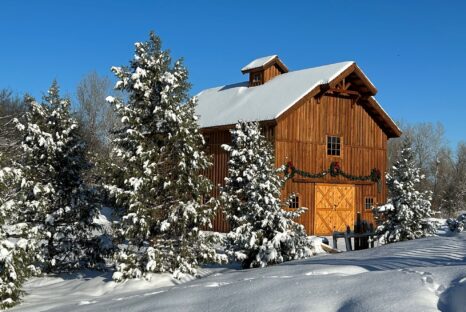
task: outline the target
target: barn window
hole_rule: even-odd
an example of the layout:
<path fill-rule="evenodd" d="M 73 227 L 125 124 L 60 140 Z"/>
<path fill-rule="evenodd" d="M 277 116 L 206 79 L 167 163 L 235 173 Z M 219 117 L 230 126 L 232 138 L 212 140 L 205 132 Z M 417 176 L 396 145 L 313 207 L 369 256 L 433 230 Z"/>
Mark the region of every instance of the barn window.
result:
<path fill-rule="evenodd" d="M 289 208 L 299 208 L 299 196 L 296 195 L 292 197 L 291 198 L 289 202 Z"/>
<path fill-rule="evenodd" d="M 374 198 L 372 197 L 365 197 L 365 209 L 367 210 L 371 210 L 374 205 Z"/>
<path fill-rule="evenodd" d="M 341 138 L 337 136 L 328 136 L 327 139 L 327 155 L 336 156 L 340 156 L 341 154 Z"/>

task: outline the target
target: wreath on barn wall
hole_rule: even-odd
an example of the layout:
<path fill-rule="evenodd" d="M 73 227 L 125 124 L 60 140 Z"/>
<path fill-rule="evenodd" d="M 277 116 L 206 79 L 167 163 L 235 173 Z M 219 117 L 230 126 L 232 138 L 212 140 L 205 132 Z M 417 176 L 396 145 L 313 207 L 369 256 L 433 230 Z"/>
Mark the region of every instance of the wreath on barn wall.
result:
<path fill-rule="evenodd" d="M 381 192 L 381 184 L 382 178 L 380 169 L 374 168 L 372 169 L 369 175 L 365 176 L 356 176 L 348 173 L 342 170 L 339 162 L 333 161 L 328 169 L 318 173 L 312 173 L 301 170 L 295 167 L 291 161 L 290 161 L 285 164 L 284 172 L 286 179 L 290 179 L 297 175 L 307 178 L 314 178 L 312 179 L 322 178 L 329 174 L 333 177 L 341 176 L 350 180 L 357 181 L 371 181 L 377 183 L 378 187 L 378 191 Z"/>

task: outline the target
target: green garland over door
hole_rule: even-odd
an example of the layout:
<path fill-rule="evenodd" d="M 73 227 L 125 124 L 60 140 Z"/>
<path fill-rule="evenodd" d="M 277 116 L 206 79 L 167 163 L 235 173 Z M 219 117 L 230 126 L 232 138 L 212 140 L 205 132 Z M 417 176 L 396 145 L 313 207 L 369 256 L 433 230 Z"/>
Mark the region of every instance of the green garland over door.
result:
<path fill-rule="evenodd" d="M 341 176 L 354 181 L 371 181 L 377 183 L 378 187 L 378 192 L 381 193 L 381 172 L 379 169 L 375 168 L 372 169 L 369 175 L 363 176 L 356 176 L 348 173 L 342 170 L 339 162 L 332 162 L 327 170 L 320 172 L 316 173 L 312 173 L 301 170 L 295 167 L 291 161 L 290 161 L 285 164 L 285 178 L 290 179 L 297 175 L 307 178 L 314 178 L 312 179 L 322 178 L 329 174 L 333 177 Z"/>

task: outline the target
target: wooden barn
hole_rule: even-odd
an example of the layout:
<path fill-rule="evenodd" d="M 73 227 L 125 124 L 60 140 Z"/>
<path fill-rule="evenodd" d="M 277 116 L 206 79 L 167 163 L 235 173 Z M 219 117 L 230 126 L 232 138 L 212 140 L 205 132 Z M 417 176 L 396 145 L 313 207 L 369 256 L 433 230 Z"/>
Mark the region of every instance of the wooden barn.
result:
<path fill-rule="evenodd" d="M 207 173 L 215 185 L 222 184 L 227 173 L 227 154 L 220 146 L 231 141 L 229 129 L 239 120 L 260 122 L 264 134 L 272 143 L 275 150 L 276 167 L 286 165 L 290 177 L 285 186 L 282 196 L 287 196 L 291 193 L 298 194 L 288 208 L 305 207 L 309 209 L 297 220 L 304 225 L 308 234 L 327 235 L 336 230 L 344 230 L 345 226 L 354 224 L 356 213 L 361 212 L 363 219 L 373 221 L 371 207 L 386 201 L 387 194 L 384 175 L 387 165 L 387 143 L 390 138 L 399 137 L 402 133 L 374 97 L 377 92 L 376 88 L 355 62 L 345 62 L 294 71 L 290 71 L 278 57 L 274 55 L 257 59 L 242 68 L 242 74 L 249 74 L 248 81 L 204 90 L 198 96 L 197 113 L 200 117 L 199 122 L 206 139 L 208 152 L 213 155 L 213 168 Z M 219 213 L 214 222 L 214 230 L 227 232 L 228 226 L 224 221 L 223 214 Z"/>

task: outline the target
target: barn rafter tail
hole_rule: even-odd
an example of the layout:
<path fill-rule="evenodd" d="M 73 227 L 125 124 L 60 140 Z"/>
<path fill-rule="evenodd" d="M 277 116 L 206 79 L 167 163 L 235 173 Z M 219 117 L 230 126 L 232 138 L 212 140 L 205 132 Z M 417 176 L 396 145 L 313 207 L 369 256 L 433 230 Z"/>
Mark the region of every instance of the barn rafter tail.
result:
<path fill-rule="evenodd" d="M 206 173 L 215 185 L 222 184 L 227 174 L 227 153 L 221 148 L 221 144 L 229 144 L 231 140 L 229 131 L 238 120 L 260 122 L 263 133 L 272 143 L 275 149 L 276 167 L 291 163 L 303 175 L 295 175 L 287 181 L 282 194 L 283 198 L 294 192 L 298 195 L 288 208 L 307 207 L 307 212 L 301 215 L 298 221 L 303 224 L 309 234 L 326 235 L 335 230 L 344 230 L 345 224 L 353 224 L 357 212 L 361 212 L 364 219 L 373 220 L 371 206 L 385 202 L 387 194 L 384 175 L 380 174 L 380 179 L 358 179 L 354 177 L 367 177 L 376 172 L 385 172 L 387 164 L 387 140 L 401 136 L 400 130 L 374 97 L 378 90 L 355 62 L 349 61 L 300 70 L 290 71 L 277 55 L 255 59 L 240 70 L 249 75 L 248 80 L 244 82 L 207 89 L 198 94 L 198 105 L 196 109 L 202 132 L 205 136 L 209 153 L 213 155 L 213 167 Z M 216 231 L 228 231 L 228 226 L 219 212 L 213 225 Z M 335 168 L 336 163 L 343 174 L 319 174 Z M 218 188 L 213 195 L 218 196 Z"/>

